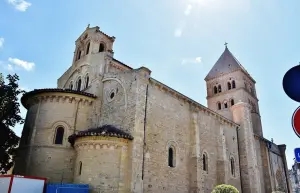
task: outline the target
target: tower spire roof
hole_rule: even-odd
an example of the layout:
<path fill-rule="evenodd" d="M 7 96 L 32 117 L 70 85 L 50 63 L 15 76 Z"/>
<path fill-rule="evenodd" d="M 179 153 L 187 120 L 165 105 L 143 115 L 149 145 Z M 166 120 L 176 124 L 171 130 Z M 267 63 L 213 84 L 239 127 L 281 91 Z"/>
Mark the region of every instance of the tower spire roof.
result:
<path fill-rule="evenodd" d="M 225 49 L 224 51 L 212 68 L 207 75 L 205 79 L 206 81 L 217 77 L 223 74 L 226 74 L 237 70 L 241 70 L 243 71 L 250 76 L 246 70 L 234 56 L 229 50 L 227 46 L 229 44 L 225 42 Z"/>

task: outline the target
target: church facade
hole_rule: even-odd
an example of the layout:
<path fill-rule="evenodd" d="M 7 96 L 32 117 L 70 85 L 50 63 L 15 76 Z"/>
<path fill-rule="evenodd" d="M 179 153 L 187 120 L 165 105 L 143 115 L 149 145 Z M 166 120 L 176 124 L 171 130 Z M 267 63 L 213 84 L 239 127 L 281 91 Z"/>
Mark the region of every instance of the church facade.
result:
<path fill-rule="evenodd" d="M 134 69 L 114 58 L 113 46 L 115 38 L 103 33 L 98 26 L 92 28 L 88 26 L 76 41 L 76 46 L 72 66 L 58 79 L 57 88 L 37 89 L 23 95 L 21 102 L 27 110 L 26 118 L 14 169 L 14 174 L 44 177 L 50 182 L 81 183 L 90 184 L 92 191 L 135 193 L 165 192 L 170 193 L 210 193 L 217 184 L 229 184 L 235 186 L 242 193 L 269 193 L 277 191 L 290 193 L 290 184 L 288 178 L 288 171 L 285 154 L 286 145 L 277 145 L 264 138 L 255 86 L 255 81 L 229 50 L 227 46 L 205 79 L 207 87 L 207 107 L 202 105 L 151 77 L 151 70 L 145 67 Z"/>

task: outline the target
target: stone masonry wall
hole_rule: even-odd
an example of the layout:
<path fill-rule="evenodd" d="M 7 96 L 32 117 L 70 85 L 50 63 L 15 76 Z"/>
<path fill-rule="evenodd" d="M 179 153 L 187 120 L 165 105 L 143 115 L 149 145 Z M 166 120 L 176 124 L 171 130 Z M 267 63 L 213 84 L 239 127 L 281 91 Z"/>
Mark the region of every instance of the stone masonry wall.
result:
<path fill-rule="evenodd" d="M 73 178 L 73 170 L 74 152 L 67 140 L 68 136 L 79 130 L 87 129 L 89 122 L 88 116 L 90 112 L 92 99 L 74 94 L 58 93 L 52 93 L 48 94 L 46 93 L 37 95 L 37 103 L 32 104 L 27 113 L 25 127 L 29 130 L 28 135 L 22 135 L 22 141 L 29 139 L 26 143 L 21 144 L 19 150 L 21 155 L 20 160 L 25 160 L 26 165 L 21 164 L 25 170 L 21 171 L 18 168 L 19 161 L 16 165 L 15 173 L 18 174 L 30 175 L 49 178 L 47 179 L 51 182 L 72 182 Z M 63 145 L 54 144 L 56 129 L 62 126 L 64 128 Z M 23 151 L 27 153 L 22 153 Z"/>
<path fill-rule="evenodd" d="M 212 191 L 213 187 L 220 183 L 228 183 L 233 185 L 240 189 L 239 167 L 236 134 L 236 130 L 234 127 L 224 126 L 216 117 L 209 115 L 205 112 L 192 110 L 190 104 L 186 101 L 179 99 L 162 88 L 150 84 L 148 92 L 147 113 L 145 136 L 146 145 L 145 150 L 145 163 L 144 192 L 161 192 L 178 193 L 198 191 L 209 193 Z M 175 150 L 176 167 L 168 167 L 168 147 L 173 146 Z M 202 160 L 202 155 L 205 153 L 208 157 L 208 171 L 203 171 Z M 235 177 L 231 176 L 230 169 L 230 156 L 234 157 L 235 161 Z M 196 118 L 195 127 L 193 122 L 194 116 Z M 235 141 L 231 138 L 235 137 Z"/>
<path fill-rule="evenodd" d="M 131 134 L 134 138 L 133 142 L 129 146 L 129 154 L 130 166 L 128 167 L 130 174 L 128 177 L 131 183 L 131 191 L 138 193 L 142 191 L 143 185 L 142 181 L 143 175 L 142 164 L 143 166 L 143 152 L 144 126 L 145 108 L 147 84 L 149 78 L 150 72 L 147 68 L 142 68 L 130 71 L 117 73 L 106 73 L 103 80 L 103 95 L 100 121 L 100 125 L 111 124 Z"/>
<path fill-rule="evenodd" d="M 261 189 L 260 184 L 262 183 L 262 179 L 260 177 L 259 169 L 257 161 L 257 155 L 255 145 L 255 141 L 253 132 L 251 115 L 250 110 L 250 105 L 246 103 L 240 102 L 233 106 L 231 109 L 233 113 L 233 119 L 236 123 L 240 124 L 240 129 L 238 133 L 239 149 L 239 154 L 241 174 L 241 178 L 243 193 L 260 193 Z"/>
<path fill-rule="evenodd" d="M 180 193 L 189 192 L 189 177 L 190 137 L 189 133 L 190 123 L 190 113 L 188 104 L 170 96 L 163 91 L 156 88 L 152 85 L 149 85 L 147 110 L 146 131 L 145 165 L 144 192 L 150 193 L 151 192 L 159 192 Z M 174 157 L 176 164 L 174 168 L 168 166 L 168 148 L 171 144 L 174 148 L 176 153 Z"/>
<path fill-rule="evenodd" d="M 90 137 L 84 137 L 76 140 L 75 146 L 76 152 L 76 157 L 74 173 L 74 183 L 85 183 L 90 185 L 92 189 L 91 193 L 92 192 L 98 193 L 100 191 L 107 193 L 129 192 L 130 183 L 128 183 L 128 169 L 127 171 L 128 165 L 128 145 L 127 147 L 128 140 L 117 138 L 107 137 L 93 136 Z"/>
<path fill-rule="evenodd" d="M 273 188 L 272 186 L 273 191 L 280 191 L 287 192 L 288 187 L 286 179 L 287 177 L 284 168 L 284 161 L 280 151 L 277 145 L 273 144 L 272 144 L 270 149 L 269 150 L 270 163 L 271 175 L 272 173 L 271 179 L 273 182 Z"/>

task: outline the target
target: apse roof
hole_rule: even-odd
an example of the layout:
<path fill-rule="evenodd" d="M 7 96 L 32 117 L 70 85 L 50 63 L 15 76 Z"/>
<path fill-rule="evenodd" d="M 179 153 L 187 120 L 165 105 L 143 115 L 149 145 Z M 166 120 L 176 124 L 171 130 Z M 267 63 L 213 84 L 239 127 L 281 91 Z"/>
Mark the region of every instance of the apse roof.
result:
<path fill-rule="evenodd" d="M 130 134 L 115 127 L 111 125 L 103 125 L 103 126 L 95 128 L 92 128 L 82 131 L 79 132 L 70 136 L 69 136 L 68 140 L 71 144 L 73 146 L 77 138 L 88 136 L 98 136 L 111 137 L 115 137 L 127 139 L 132 140 L 133 138 Z"/>

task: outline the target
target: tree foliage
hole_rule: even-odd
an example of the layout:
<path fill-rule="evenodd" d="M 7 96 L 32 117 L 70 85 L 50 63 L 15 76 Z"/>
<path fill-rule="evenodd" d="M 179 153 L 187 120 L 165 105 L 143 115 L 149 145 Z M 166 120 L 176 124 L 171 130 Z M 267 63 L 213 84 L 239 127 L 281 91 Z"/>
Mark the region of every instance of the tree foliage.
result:
<path fill-rule="evenodd" d="M 239 193 L 239 192 L 234 186 L 223 184 L 216 186 L 212 192 L 213 193 Z"/>
<path fill-rule="evenodd" d="M 19 88 L 18 82 L 19 78 L 16 74 L 12 75 L 7 75 L 6 82 L 0 72 L 0 173 L 4 174 L 13 166 L 14 162 L 13 162 L 17 146 L 19 142 L 19 138 L 12 129 L 17 123 L 22 124 L 24 123 L 24 119 L 20 115 L 20 108 L 19 110 L 20 105 L 17 97 L 26 92 Z"/>

